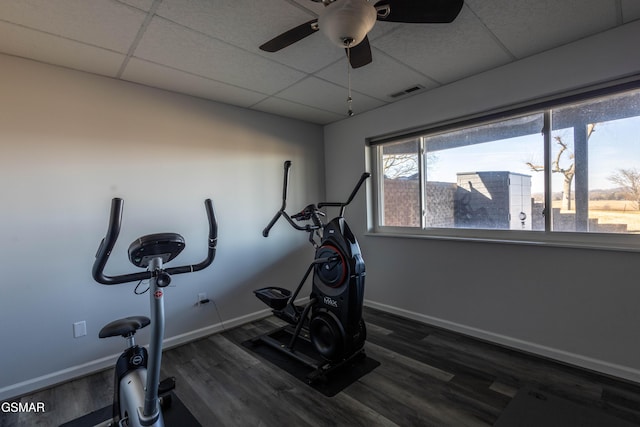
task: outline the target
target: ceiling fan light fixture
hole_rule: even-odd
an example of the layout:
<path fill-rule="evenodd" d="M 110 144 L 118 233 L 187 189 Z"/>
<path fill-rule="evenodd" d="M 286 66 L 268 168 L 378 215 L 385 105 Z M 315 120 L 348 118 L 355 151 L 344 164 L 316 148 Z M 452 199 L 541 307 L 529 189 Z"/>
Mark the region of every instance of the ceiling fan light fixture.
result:
<path fill-rule="evenodd" d="M 330 3 L 323 11 L 318 20 L 318 25 L 320 29 L 332 43 L 342 48 L 355 46 L 361 42 L 373 27 L 376 21 L 377 13 L 375 7 L 366 0 L 341 0 Z"/>

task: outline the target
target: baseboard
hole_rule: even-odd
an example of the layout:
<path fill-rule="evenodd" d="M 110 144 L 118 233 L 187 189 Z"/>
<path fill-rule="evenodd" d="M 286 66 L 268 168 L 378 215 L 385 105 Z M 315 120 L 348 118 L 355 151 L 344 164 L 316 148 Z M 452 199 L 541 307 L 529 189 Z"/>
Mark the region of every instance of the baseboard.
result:
<path fill-rule="evenodd" d="M 237 317 L 227 321 L 208 326 L 203 328 L 165 339 L 163 342 L 163 349 L 165 350 L 173 348 L 187 343 L 225 330 L 234 328 L 241 325 L 270 316 L 272 313 L 271 309 L 265 309 L 260 311 Z"/>
<path fill-rule="evenodd" d="M 21 396 L 87 375 L 95 373 L 112 367 L 119 356 L 119 353 L 104 357 L 100 359 L 74 366 L 58 371 L 4 387 L 0 389 L 0 401 L 5 401 L 11 399 L 16 399 Z M 233 328 L 252 321 L 267 317 L 272 314 L 270 309 L 265 309 L 212 325 L 193 331 L 187 333 L 164 339 L 163 344 L 164 350 L 179 346 L 224 330 Z"/>
<path fill-rule="evenodd" d="M 373 301 L 365 299 L 366 306 L 421 322 L 429 324 L 506 347 L 557 361 L 566 364 L 585 369 L 635 383 L 640 383 L 640 370 L 581 355 L 499 334 L 438 318 Z"/>
<path fill-rule="evenodd" d="M 83 364 L 71 367 L 4 387 L 0 389 L 0 401 L 4 401 L 12 399 L 16 399 L 23 395 L 27 394 L 67 381 L 86 375 L 101 371 L 113 365 L 119 355 L 112 355 Z"/>

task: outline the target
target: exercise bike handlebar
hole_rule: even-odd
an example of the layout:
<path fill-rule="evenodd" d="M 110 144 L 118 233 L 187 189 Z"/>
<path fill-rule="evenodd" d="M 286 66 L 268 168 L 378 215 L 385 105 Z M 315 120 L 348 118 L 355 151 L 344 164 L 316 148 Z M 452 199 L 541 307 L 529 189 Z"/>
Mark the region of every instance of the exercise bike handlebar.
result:
<path fill-rule="evenodd" d="M 107 232 L 105 237 L 101 242 L 97 252 L 92 271 L 93 278 L 98 282 L 105 285 L 112 285 L 149 279 L 156 273 L 152 271 L 146 271 L 114 276 L 109 276 L 104 274 L 104 269 L 120 232 L 124 200 L 117 198 L 112 199 L 110 217 Z M 163 271 L 169 274 L 179 274 L 193 272 L 201 270 L 209 266 L 214 261 L 217 243 L 217 222 L 211 198 L 204 201 L 208 219 L 209 229 L 207 257 L 201 262 L 197 264 L 168 268 Z"/>

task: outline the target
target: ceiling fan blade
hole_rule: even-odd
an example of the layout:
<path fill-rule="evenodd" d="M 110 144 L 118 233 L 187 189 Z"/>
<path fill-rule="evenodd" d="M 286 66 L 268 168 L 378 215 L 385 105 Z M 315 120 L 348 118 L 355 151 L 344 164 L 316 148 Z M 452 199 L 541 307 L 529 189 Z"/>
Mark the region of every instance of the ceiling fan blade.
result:
<path fill-rule="evenodd" d="M 450 23 L 457 17 L 463 6 L 464 0 L 423 0 L 419 1 L 413 0 L 381 0 L 374 5 L 377 8 L 388 6 L 389 12 L 388 16 L 382 16 L 378 15 L 378 20 L 389 22 L 416 23 Z"/>
<path fill-rule="evenodd" d="M 366 37 L 358 44 L 350 49 L 350 52 L 347 52 L 352 68 L 358 68 L 368 64 L 372 62 L 372 55 L 368 37 L 364 36 Z"/>
<path fill-rule="evenodd" d="M 318 30 L 317 23 L 317 19 L 309 21 L 283 33 L 270 40 L 259 47 L 261 50 L 269 52 L 276 52 L 312 34 Z"/>

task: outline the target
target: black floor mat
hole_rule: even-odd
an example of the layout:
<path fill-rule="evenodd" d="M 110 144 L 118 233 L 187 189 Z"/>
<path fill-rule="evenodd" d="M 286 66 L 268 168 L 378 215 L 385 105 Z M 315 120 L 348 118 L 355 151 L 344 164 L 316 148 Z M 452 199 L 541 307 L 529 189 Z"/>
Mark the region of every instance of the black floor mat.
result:
<path fill-rule="evenodd" d="M 363 352 L 360 357 L 356 357 L 320 378 L 309 384 L 308 377 L 315 369 L 299 361 L 285 353 L 257 340 L 247 340 L 241 344 L 246 348 L 310 386 L 328 397 L 332 397 L 379 366 L 379 362 L 367 356 Z M 307 341 L 300 339 L 296 345 L 296 350 L 312 357 L 318 357 Z M 284 342 L 288 342 L 287 335 L 280 336 L 276 333 L 271 336 Z"/>
<path fill-rule="evenodd" d="M 605 427 L 632 427 L 637 425 L 615 417 L 596 407 L 590 406 L 585 406 L 545 392 L 525 388 L 520 390 L 507 406 L 493 427 Z"/>
<path fill-rule="evenodd" d="M 163 410 L 164 421 L 166 426 L 193 427 L 201 427 L 201 425 L 172 391 L 170 392 L 172 400 L 169 408 Z M 112 416 L 112 406 L 107 406 L 91 413 L 61 425 L 61 427 L 86 427 L 95 425 L 109 420 Z"/>

